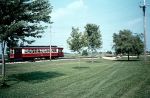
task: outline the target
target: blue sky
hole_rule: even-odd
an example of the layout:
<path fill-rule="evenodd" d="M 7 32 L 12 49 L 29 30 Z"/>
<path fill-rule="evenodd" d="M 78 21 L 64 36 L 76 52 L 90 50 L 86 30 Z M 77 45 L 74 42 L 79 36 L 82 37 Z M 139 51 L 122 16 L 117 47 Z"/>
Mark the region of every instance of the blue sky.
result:
<path fill-rule="evenodd" d="M 100 26 L 100 30 L 102 35 L 102 39 L 103 43 L 101 51 L 113 50 L 112 49 L 112 45 L 113 45 L 112 41 L 112 37 L 113 33 L 117 33 L 119 30 L 128 29 L 132 31 L 134 33 L 142 33 L 143 31 L 143 22 L 142 11 L 143 10 L 139 8 L 140 1 L 142 5 L 143 0 L 50 0 L 51 4 L 53 7 L 53 11 L 51 15 L 52 17 L 52 21 L 54 22 L 51 26 L 51 31 L 49 26 L 49 28 L 45 30 L 45 33 L 41 39 L 37 39 L 35 43 L 32 45 L 49 45 L 50 43 L 53 45 L 57 45 L 63 47 L 65 52 L 69 52 L 69 47 L 66 41 L 70 35 L 72 26 L 73 27 L 79 27 L 80 31 L 84 31 L 84 26 L 88 23 L 92 23 L 96 24 Z M 147 10 L 147 47 L 150 51 L 150 7 Z M 146 2 L 150 4 L 150 1 L 146 0 L 148 1 Z"/>

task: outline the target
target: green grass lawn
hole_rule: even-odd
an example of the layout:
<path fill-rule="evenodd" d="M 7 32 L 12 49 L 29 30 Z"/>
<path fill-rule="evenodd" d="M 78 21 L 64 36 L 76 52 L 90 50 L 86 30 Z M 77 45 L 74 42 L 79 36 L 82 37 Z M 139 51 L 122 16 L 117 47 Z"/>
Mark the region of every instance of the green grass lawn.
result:
<path fill-rule="evenodd" d="M 70 61 L 64 60 L 66 61 L 57 61 L 39 62 L 19 64 L 8 64 L 7 67 L 7 71 L 8 79 L 7 83 L 11 86 L 7 88 L 0 88 L 0 98 L 150 98 L 150 63 L 145 64 L 141 61 L 112 61 L 100 59 L 96 60 L 93 64 L 90 62 L 85 60 L 81 60 L 80 64 L 80 66 L 78 61 L 73 61 L 75 60 Z"/>

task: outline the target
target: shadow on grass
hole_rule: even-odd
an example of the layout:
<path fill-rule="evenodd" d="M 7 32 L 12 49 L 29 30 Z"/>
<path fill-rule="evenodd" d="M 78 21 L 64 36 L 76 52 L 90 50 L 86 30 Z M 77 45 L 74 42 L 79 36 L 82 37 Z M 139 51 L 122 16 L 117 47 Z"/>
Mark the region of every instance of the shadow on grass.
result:
<path fill-rule="evenodd" d="M 140 60 L 114 60 L 117 61 L 123 61 L 127 62 L 134 61 L 142 61 Z"/>
<path fill-rule="evenodd" d="M 10 82 L 12 79 L 12 81 L 16 81 L 21 82 L 22 81 L 32 83 L 37 83 L 45 81 L 49 79 L 59 77 L 64 75 L 64 74 L 56 72 L 45 72 L 37 71 L 35 72 L 31 72 L 18 74 L 14 74 L 8 77 Z"/>
<path fill-rule="evenodd" d="M 80 69 L 78 70 L 82 69 L 86 69 L 91 67 L 85 67 L 81 66 L 77 66 L 75 67 L 71 67 L 74 69 Z"/>

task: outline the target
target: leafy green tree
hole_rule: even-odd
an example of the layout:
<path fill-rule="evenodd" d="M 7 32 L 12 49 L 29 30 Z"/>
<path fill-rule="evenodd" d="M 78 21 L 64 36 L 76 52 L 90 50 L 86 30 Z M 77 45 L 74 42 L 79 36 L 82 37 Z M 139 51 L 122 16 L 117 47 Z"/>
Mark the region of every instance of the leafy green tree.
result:
<path fill-rule="evenodd" d="M 133 51 L 137 56 L 138 60 L 141 53 L 142 54 L 144 50 L 144 43 L 142 39 L 143 39 L 143 35 L 142 34 L 138 34 L 134 36 L 133 37 L 132 41 L 133 45 L 132 43 L 133 47 Z"/>
<path fill-rule="evenodd" d="M 106 53 L 108 54 L 112 54 L 112 51 L 107 51 Z"/>
<path fill-rule="evenodd" d="M 99 31 L 99 26 L 95 24 L 87 24 L 85 27 L 85 34 L 87 37 L 87 43 L 88 49 L 90 49 L 92 53 L 92 57 L 93 56 L 93 52 L 100 48 L 101 48 L 102 43 L 102 39 L 100 29 Z M 92 61 L 93 63 L 93 58 Z"/>
<path fill-rule="evenodd" d="M 129 55 L 132 50 L 132 45 L 131 40 L 132 42 L 132 32 L 129 30 L 121 30 L 120 29 L 119 34 L 114 33 L 113 37 L 114 47 L 117 54 L 120 53 L 122 54 L 127 53 L 128 55 L 128 61 L 129 59 Z"/>
<path fill-rule="evenodd" d="M 88 37 L 86 33 L 84 32 L 81 37 L 82 46 L 85 48 L 88 47 L 88 38 L 86 37 Z"/>
<path fill-rule="evenodd" d="M 29 40 L 28 37 L 40 38 L 42 35 L 40 34 L 44 33 L 44 30 L 46 27 L 42 25 L 39 24 L 42 23 L 51 23 L 50 18 L 50 14 L 52 10 L 52 7 L 48 0 L 0 0 L 0 40 L 2 51 L 2 63 L 3 63 L 2 67 L 2 71 L 3 81 L 5 77 L 5 65 L 4 52 L 6 44 L 9 47 L 14 46 L 20 40 L 21 40 L 30 44 L 31 43 L 35 41 L 33 40 Z"/>
<path fill-rule="evenodd" d="M 143 42 L 139 35 L 134 36 L 130 30 L 120 30 L 118 34 L 114 33 L 113 36 L 113 43 L 114 43 L 113 47 L 115 50 L 117 55 L 118 54 L 127 54 L 128 56 L 128 60 L 130 60 L 130 57 L 129 59 L 130 54 L 134 54 L 134 53 L 138 55 L 138 56 L 142 53 L 144 44 L 143 43 Z"/>
<path fill-rule="evenodd" d="M 69 46 L 70 50 L 74 51 L 72 52 L 76 52 L 80 53 L 82 48 L 83 48 L 83 43 L 84 43 L 82 39 L 82 34 L 83 33 L 79 32 L 79 28 L 76 28 L 72 27 L 72 30 L 71 35 L 67 40 L 67 42 Z"/>
<path fill-rule="evenodd" d="M 82 56 L 88 56 L 88 51 L 87 50 L 83 50 L 82 52 Z"/>

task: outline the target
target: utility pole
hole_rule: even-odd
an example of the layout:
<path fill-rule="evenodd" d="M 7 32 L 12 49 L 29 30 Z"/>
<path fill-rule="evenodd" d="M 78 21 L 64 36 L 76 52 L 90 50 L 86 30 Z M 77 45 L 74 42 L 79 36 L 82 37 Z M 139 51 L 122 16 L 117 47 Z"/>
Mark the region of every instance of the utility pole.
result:
<path fill-rule="evenodd" d="M 145 63 L 147 59 L 146 52 L 147 48 L 146 43 L 147 39 L 146 41 L 146 7 L 149 5 L 146 4 L 146 0 L 144 0 L 143 5 L 140 5 L 140 8 L 142 8 L 143 14 L 143 21 L 144 35 L 144 59 Z"/>
<path fill-rule="evenodd" d="M 51 61 L 51 47 L 52 49 L 51 44 L 51 37 L 52 39 L 51 34 L 51 24 L 50 26 L 50 47 L 49 47 L 50 59 Z"/>

